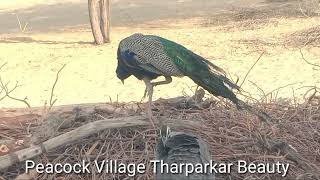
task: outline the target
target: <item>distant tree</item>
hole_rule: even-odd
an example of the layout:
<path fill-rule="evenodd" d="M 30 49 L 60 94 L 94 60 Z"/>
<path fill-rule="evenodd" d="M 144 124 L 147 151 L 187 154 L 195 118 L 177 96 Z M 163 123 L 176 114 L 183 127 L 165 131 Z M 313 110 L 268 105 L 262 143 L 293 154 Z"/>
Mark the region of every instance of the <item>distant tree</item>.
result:
<path fill-rule="evenodd" d="M 101 44 L 110 42 L 110 1 L 108 0 L 88 0 L 88 7 L 90 20 L 92 32 L 94 37 L 95 43 L 100 45 Z"/>

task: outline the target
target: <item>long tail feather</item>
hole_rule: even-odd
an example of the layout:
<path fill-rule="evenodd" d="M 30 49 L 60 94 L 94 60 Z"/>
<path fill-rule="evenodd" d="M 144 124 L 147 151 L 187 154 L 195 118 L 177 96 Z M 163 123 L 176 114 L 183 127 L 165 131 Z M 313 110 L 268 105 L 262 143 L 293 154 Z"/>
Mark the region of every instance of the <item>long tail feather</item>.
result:
<path fill-rule="evenodd" d="M 237 89 L 238 86 L 230 81 L 228 78 L 219 74 L 215 74 L 214 72 L 209 72 L 205 75 L 193 76 L 189 76 L 194 82 L 205 89 L 210 93 L 216 96 L 221 96 L 230 100 L 236 105 L 238 106 L 239 102 L 238 104 L 239 99 L 236 96 L 232 90 L 235 89 Z"/>
<path fill-rule="evenodd" d="M 189 50 L 183 46 L 172 41 L 159 37 L 156 38 L 163 45 L 164 51 L 171 60 L 183 75 L 187 76 L 193 80 L 196 84 L 202 87 L 212 94 L 216 96 L 220 96 L 228 99 L 232 101 L 236 105 L 238 109 L 244 109 L 258 116 L 260 119 L 265 120 L 271 119 L 268 114 L 260 110 L 249 105 L 238 99 L 233 91 L 235 89 L 240 91 L 240 87 L 235 83 L 226 77 L 225 71 L 221 68 L 215 65 L 206 59 L 200 56 Z"/>
<path fill-rule="evenodd" d="M 220 77 L 223 81 L 226 84 L 233 89 L 240 90 L 240 87 L 236 84 L 231 81 L 231 80 L 226 77 L 226 72 L 221 68 L 215 65 L 206 59 L 202 57 L 195 54 L 196 57 L 200 59 L 208 66 L 211 71 L 211 73 L 215 74 L 215 75 Z"/>
<path fill-rule="evenodd" d="M 273 121 L 272 117 L 262 110 L 258 108 L 251 106 L 250 105 L 246 103 L 241 100 L 238 100 L 238 109 L 242 110 L 246 110 L 251 113 L 255 115 L 261 120 L 265 122 L 269 122 Z"/>

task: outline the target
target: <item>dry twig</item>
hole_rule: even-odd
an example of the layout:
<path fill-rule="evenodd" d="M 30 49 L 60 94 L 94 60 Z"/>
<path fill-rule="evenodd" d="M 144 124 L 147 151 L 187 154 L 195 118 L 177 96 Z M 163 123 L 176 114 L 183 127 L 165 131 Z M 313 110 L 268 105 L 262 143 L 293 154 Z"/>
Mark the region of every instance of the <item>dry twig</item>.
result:
<path fill-rule="evenodd" d="M 247 77 L 253 68 L 258 62 L 261 58 L 265 52 L 263 51 L 255 62 L 248 71 L 245 76 L 242 82 L 239 87 L 241 88 L 245 81 Z"/>
<path fill-rule="evenodd" d="M 0 98 L 1 99 L 5 98 L 6 97 L 7 97 L 14 100 L 19 101 L 25 104 L 25 106 L 26 104 L 28 108 L 31 108 L 30 104 L 27 101 L 27 97 L 26 97 L 23 99 L 16 98 L 10 95 L 12 91 L 13 92 L 18 86 L 19 88 L 18 81 L 16 83 L 14 87 L 10 90 L 9 90 L 7 86 L 8 86 L 9 82 L 5 83 L 7 84 L 3 83 L 1 76 L 0 78 L 0 83 L 1 89 L 5 91 L 5 93 L 4 97 Z"/>
<path fill-rule="evenodd" d="M 56 75 L 56 78 L 51 89 L 51 91 L 49 103 L 49 107 L 48 112 L 49 112 L 54 104 L 57 100 L 58 99 L 54 99 L 53 101 L 54 91 L 55 87 L 58 81 L 60 72 L 63 70 L 66 65 L 65 63 L 58 71 Z"/>
<path fill-rule="evenodd" d="M 304 55 L 301 49 L 299 51 L 302 59 L 307 63 L 310 65 L 315 66 L 320 68 L 320 65 L 318 65 L 314 63 L 312 63 L 305 59 Z"/>

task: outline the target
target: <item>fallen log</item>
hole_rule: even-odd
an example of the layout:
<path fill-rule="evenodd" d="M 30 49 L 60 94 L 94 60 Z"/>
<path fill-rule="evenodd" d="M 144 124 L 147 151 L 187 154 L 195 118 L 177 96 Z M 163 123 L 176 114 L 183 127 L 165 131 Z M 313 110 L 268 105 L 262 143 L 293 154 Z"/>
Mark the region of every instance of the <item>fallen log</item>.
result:
<path fill-rule="evenodd" d="M 18 125 L 23 124 L 27 122 L 33 122 L 43 116 L 45 111 L 44 107 L 34 107 L 30 108 L 4 108 L 0 109 L 0 124 L 9 125 Z M 71 112 L 76 108 L 80 108 L 79 109 L 86 114 L 90 114 L 93 112 L 102 112 L 112 114 L 114 113 L 121 114 L 126 112 L 122 112 L 122 107 L 117 107 L 113 104 L 101 103 L 87 103 L 85 104 L 75 104 L 69 105 L 53 106 L 50 111 L 51 112 L 62 114 L 67 114 Z M 129 105 L 125 105 L 127 110 L 128 109 L 133 109 L 131 110 L 137 109 L 137 105 L 135 104 L 127 104 Z"/>
<path fill-rule="evenodd" d="M 69 144 L 98 132 L 106 129 L 117 128 L 140 126 L 148 125 L 148 122 L 146 118 L 141 116 L 133 116 L 129 117 L 126 117 L 110 119 L 106 119 L 93 122 L 86 124 L 66 133 L 48 140 L 38 145 L 31 146 L 31 147 L 14 152 L 0 157 L 0 172 L 11 166 L 15 164 L 35 157 L 42 154 L 42 153 L 50 151 L 56 148 L 64 145 Z"/>
<path fill-rule="evenodd" d="M 121 114 L 123 115 L 128 114 L 128 110 L 131 111 L 137 111 L 145 108 L 146 104 L 144 103 L 135 103 L 119 104 L 116 107 L 114 103 L 87 103 L 83 104 L 78 104 L 66 105 L 54 106 L 50 108 L 50 112 L 57 114 L 74 114 L 74 109 L 80 109 L 83 114 L 101 113 L 112 114 Z M 34 122 L 39 119 L 45 114 L 46 110 L 44 107 L 33 107 L 29 108 L 0 108 L 0 129 L 2 125 L 19 125 L 27 123 Z M 202 89 L 198 89 L 193 97 L 178 97 L 166 99 L 159 99 L 153 102 L 156 104 L 166 102 L 172 106 L 179 109 L 184 108 L 186 109 L 191 108 L 195 108 L 199 109 L 204 108 L 208 108 L 213 101 L 208 99 L 208 101 L 202 101 L 206 92 Z"/>

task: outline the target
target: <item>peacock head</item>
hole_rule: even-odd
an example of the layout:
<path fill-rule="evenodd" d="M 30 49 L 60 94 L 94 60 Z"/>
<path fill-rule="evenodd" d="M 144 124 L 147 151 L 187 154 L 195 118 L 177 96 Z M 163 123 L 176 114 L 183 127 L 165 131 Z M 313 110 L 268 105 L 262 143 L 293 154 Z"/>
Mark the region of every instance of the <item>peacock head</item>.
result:
<path fill-rule="evenodd" d="M 121 80 L 124 85 L 124 80 L 128 78 L 130 75 L 131 77 L 131 73 L 124 67 L 118 65 L 117 69 L 116 70 L 117 77 Z"/>

